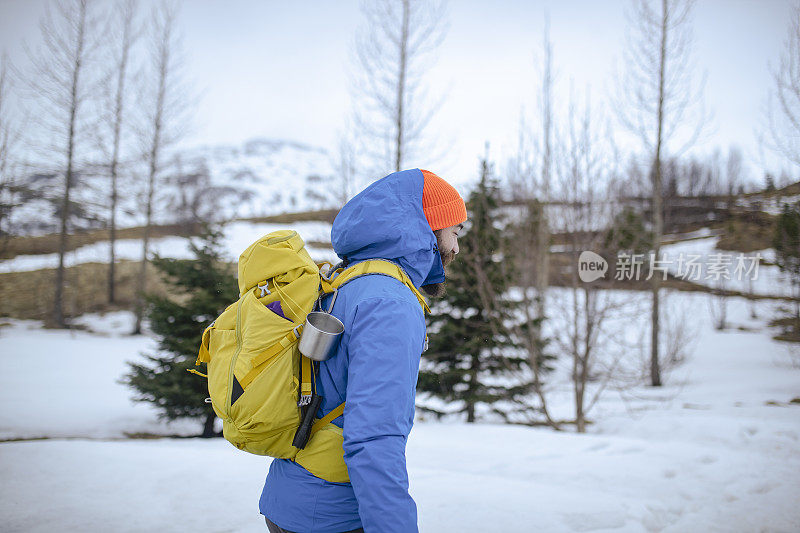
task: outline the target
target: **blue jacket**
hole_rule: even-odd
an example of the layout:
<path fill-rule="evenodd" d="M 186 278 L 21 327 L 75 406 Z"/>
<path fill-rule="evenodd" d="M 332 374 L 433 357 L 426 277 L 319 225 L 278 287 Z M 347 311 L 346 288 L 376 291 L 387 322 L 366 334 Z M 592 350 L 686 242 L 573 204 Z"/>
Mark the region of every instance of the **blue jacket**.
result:
<path fill-rule="evenodd" d="M 317 390 L 324 398 L 318 417 L 324 415 L 346 400 L 345 414 L 332 422 L 343 428 L 344 456 L 350 479 L 350 483 L 331 483 L 316 477 L 294 462 L 279 459 L 272 462 L 260 500 L 260 511 L 278 526 L 293 532 L 339 533 L 362 527 L 368 532 L 417 532 L 417 513 L 415 503 L 409 494 L 405 454 L 406 442 L 414 420 L 416 384 L 426 328 L 423 311 L 412 291 L 394 278 L 382 275 L 366 275 L 346 283 L 338 293 L 332 313 L 344 323 L 345 331 L 333 356 L 320 364 Z M 416 286 L 444 281 L 444 271 L 434 235 L 422 211 L 423 176 L 419 168 L 391 174 L 373 183 L 348 202 L 337 215 L 332 227 L 331 240 L 337 255 L 353 264 L 371 258 L 389 259 L 402 267 Z M 326 310 L 329 296 L 321 303 Z"/>

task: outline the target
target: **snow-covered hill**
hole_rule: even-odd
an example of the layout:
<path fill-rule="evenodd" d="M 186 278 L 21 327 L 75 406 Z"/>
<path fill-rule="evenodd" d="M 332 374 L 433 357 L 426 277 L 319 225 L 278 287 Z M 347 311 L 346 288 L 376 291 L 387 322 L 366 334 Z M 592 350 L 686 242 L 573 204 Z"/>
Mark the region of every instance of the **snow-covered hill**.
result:
<path fill-rule="evenodd" d="M 154 214 L 154 223 L 165 224 L 179 222 L 193 211 L 203 218 L 245 218 L 329 208 L 337 205 L 337 194 L 330 157 L 324 149 L 287 140 L 254 139 L 237 146 L 201 146 L 171 154 L 159 176 Z M 10 223 L 13 233 L 23 235 L 38 235 L 57 232 L 59 227 L 54 205 L 63 193 L 63 178 L 56 173 L 33 172 L 21 182 L 45 198 L 17 197 L 23 203 L 12 212 Z M 86 165 L 80 169 L 71 197 L 83 220 L 75 220 L 75 227 L 95 228 L 104 226 L 109 217 L 110 180 L 102 169 Z M 117 227 L 130 227 L 142 225 L 144 220 L 143 197 L 147 174 L 142 163 L 125 166 L 119 181 L 120 191 Z"/>
<path fill-rule="evenodd" d="M 324 149 L 293 141 L 261 139 L 254 139 L 237 146 L 222 146 L 200 147 L 187 151 L 180 155 L 185 172 L 209 172 L 212 186 L 223 190 L 228 188 L 246 192 L 241 205 L 223 205 L 223 210 L 228 217 L 256 217 L 288 212 L 298 212 L 328 208 L 336 204 L 334 185 L 330 182 L 333 172 L 330 157 Z"/>

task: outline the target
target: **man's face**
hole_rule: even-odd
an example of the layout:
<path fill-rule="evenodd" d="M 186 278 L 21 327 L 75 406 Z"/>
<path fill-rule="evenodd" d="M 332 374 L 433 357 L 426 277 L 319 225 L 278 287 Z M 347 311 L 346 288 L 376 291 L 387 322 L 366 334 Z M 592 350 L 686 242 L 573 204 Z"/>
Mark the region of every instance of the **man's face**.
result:
<path fill-rule="evenodd" d="M 446 266 L 454 260 L 456 254 L 459 252 L 458 241 L 459 232 L 463 229 L 463 224 L 459 224 L 443 229 L 437 233 L 437 243 L 442 260 L 443 265 Z"/>
<path fill-rule="evenodd" d="M 437 245 L 443 265 L 447 266 L 454 260 L 457 253 L 459 252 L 458 241 L 459 232 L 463 229 L 463 223 L 449 227 L 434 232 L 437 238 Z M 434 297 L 443 297 L 446 293 L 445 282 L 441 282 L 422 286 L 423 291 L 428 295 Z"/>

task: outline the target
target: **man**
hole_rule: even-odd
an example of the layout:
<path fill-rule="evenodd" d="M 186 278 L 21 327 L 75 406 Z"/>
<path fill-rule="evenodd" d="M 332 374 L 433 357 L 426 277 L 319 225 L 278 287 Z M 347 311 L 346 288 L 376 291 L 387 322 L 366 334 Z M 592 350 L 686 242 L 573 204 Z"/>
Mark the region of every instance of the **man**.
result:
<path fill-rule="evenodd" d="M 290 460 L 273 460 L 259 503 L 271 532 L 319 533 L 417 531 L 417 507 L 409 494 L 405 455 L 406 440 L 413 424 L 415 394 L 421 353 L 424 348 L 426 326 L 421 306 L 412 291 L 396 279 L 382 275 L 365 275 L 347 282 L 338 292 L 332 313 L 344 323 L 346 329 L 333 356 L 320 364 L 316 390 L 325 398 L 317 415 L 321 417 L 346 400 L 344 414 L 332 422 L 343 429 L 344 459 L 348 469 L 350 483 L 333 483 L 316 477 Z M 467 217 L 464 201 L 452 186 L 434 174 L 421 169 L 398 171 L 373 183 L 348 202 L 337 215 L 331 231 L 334 252 L 349 265 L 374 258 L 388 259 L 403 268 L 415 287 L 437 298 L 445 293 L 444 267 L 458 254 L 458 233 Z"/>

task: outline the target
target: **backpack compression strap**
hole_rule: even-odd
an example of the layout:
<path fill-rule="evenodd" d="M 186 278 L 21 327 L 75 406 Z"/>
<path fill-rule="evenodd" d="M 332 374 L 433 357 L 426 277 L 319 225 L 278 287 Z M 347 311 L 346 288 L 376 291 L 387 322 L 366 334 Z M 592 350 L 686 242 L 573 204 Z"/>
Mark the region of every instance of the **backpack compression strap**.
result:
<path fill-rule="evenodd" d="M 315 421 L 311 429 L 310 435 L 312 435 L 326 425 L 336 418 L 340 416 L 344 413 L 345 403 L 341 403 L 322 418 Z"/>

